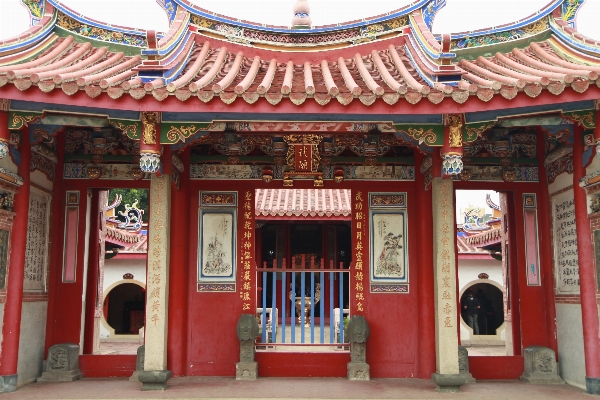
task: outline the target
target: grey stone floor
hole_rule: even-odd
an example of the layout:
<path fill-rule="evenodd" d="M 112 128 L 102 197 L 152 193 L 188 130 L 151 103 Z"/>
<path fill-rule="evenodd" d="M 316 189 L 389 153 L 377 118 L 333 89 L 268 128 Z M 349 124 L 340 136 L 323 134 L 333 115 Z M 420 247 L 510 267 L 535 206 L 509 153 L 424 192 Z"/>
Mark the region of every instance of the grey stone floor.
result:
<path fill-rule="evenodd" d="M 442 394 L 434 391 L 435 386 L 430 380 L 408 379 L 374 379 L 370 381 L 349 381 L 343 378 L 260 378 L 255 381 L 237 381 L 233 378 L 225 377 L 187 377 L 183 378 L 172 378 L 169 382 L 170 387 L 165 392 L 140 392 L 140 382 L 129 382 L 126 378 L 100 379 L 84 379 L 80 381 L 65 383 L 35 383 L 22 387 L 15 392 L 0 395 L 0 399 L 29 399 L 33 400 L 72 399 L 90 400 L 95 399 L 270 399 L 458 399 L 574 399 L 594 399 L 582 390 L 568 385 L 534 385 L 518 381 L 481 381 L 463 386 L 462 393 Z"/>

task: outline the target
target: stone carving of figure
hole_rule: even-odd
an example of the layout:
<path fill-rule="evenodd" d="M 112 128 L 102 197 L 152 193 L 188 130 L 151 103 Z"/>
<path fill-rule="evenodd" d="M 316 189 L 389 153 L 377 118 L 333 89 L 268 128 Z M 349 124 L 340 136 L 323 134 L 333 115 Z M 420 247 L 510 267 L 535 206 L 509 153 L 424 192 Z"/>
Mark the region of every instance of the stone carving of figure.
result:
<path fill-rule="evenodd" d="M 240 341 L 240 362 L 253 362 L 255 352 L 254 343 L 255 339 L 258 335 L 259 329 L 256 319 L 252 314 L 243 314 L 238 321 L 237 326 L 237 336 Z"/>

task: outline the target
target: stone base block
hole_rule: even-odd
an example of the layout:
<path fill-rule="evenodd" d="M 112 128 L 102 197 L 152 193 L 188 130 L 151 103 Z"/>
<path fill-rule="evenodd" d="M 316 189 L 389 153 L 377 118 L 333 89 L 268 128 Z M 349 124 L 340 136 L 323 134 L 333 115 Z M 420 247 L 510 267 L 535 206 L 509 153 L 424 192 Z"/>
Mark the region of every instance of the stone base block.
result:
<path fill-rule="evenodd" d="M 258 362 L 240 362 L 236 364 L 236 380 L 256 380 L 258 377 Z"/>
<path fill-rule="evenodd" d="M 465 383 L 476 383 L 476 379 L 474 378 L 470 372 L 460 372 L 459 374 L 465 378 Z"/>
<path fill-rule="evenodd" d="M 564 384 L 565 382 L 558 376 L 558 366 L 556 361 L 555 352 L 549 348 L 541 346 L 529 346 L 524 351 L 524 371 L 520 379 L 520 380 L 534 384 Z"/>
<path fill-rule="evenodd" d="M 169 370 L 163 370 L 161 371 L 139 371 L 138 378 L 141 383 L 142 381 L 142 391 L 159 390 L 164 390 L 168 387 L 167 382 L 171 377 L 173 373 Z"/>
<path fill-rule="evenodd" d="M 431 378 L 436 385 L 436 391 L 441 392 L 459 392 L 461 391 L 460 387 L 465 384 L 465 377 L 460 374 L 444 374 L 432 373 Z"/>
<path fill-rule="evenodd" d="M 79 369 L 74 370 L 50 371 L 43 372 L 42 376 L 37 379 L 37 382 L 70 382 L 84 378 L 83 375 Z"/>
<path fill-rule="evenodd" d="M 366 363 L 352 362 L 347 363 L 347 378 L 350 380 L 370 380 L 370 366 Z"/>
<path fill-rule="evenodd" d="M 600 378 L 592 378 L 586 377 L 586 390 L 588 394 L 596 395 L 600 395 Z"/>
<path fill-rule="evenodd" d="M 13 375 L 0 376 L 0 393 L 4 393 L 13 392 L 17 389 L 17 381 L 18 375 L 17 374 Z"/>

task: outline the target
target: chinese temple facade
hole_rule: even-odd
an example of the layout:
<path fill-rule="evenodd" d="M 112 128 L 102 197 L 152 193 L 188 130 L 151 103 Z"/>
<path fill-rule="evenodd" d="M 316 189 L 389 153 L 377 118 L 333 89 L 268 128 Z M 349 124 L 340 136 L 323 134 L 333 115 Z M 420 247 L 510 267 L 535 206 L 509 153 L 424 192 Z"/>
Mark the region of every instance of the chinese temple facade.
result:
<path fill-rule="evenodd" d="M 261 25 L 212 13 L 183 0 L 158 0 L 171 23 L 167 33 L 111 25 L 83 16 L 54 0 L 22 1 L 31 13 L 31 28 L 18 37 L 0 43 L 0 392 L 38 380 L 137 375 L 144 389 L 164 389 L 170 376 L 347 376 L 352 379 L 415 377 L 434 380 L 439 390 L 458 390 L 465 380 L 459 348 L 462 325 L 456 223 L 454 196 L 456 190 L 488 190 L 500 192 L 497 221 L 491 230 L 463 240 L 476 283 L 490 275 L 476 263 L 492 252 L 502 269 L 494 272 L 501 294 L 505 355 L 468 357 L 469 371 L 477 379 L 532 379 L 539 374 L 600 394 L 600 355 L 597 260 L 600 249 L 600 159 L 597 155 L 600 43 L 577 32 L 574 20 L 584 0 L 554 0 L 534 15 L 504 26 L 468 32 L 436 35 L 430 29 L 445 0 L 421 0 L 386 14 L 342 24 L 312 27 L 307 1 L 297 1 L 291 26 Z M 135 204 L 127 204 L 124 225 L 107 215 L 115 205 L 105 190 L 117 188 L 147 189 L 149 205 L 143 216 Z M 135 354 L 100 354 L 97 346 L 104 331 L 112 336 L 135 334 L 145 345 L 142 364 Z M 128 311 L 118 315 L 118 329 L 108 320 L 107 292 L 127 281 L 140 289 L 136 298 L 120 300 Z M 136 268 L 104 285 L 110 263 L 126 263 L 136 261 Z M 255 317 L 258 327 L 245 325 L 243 314 Z"/>

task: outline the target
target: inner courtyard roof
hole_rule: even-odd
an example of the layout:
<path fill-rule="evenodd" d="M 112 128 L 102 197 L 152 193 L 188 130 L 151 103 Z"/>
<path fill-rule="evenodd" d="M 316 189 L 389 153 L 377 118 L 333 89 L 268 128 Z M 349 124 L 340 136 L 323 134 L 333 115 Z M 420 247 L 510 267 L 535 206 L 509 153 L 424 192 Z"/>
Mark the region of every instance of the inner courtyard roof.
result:
<path fill-rule="evenodd" d="M 553 0 L 535 14 L 505 26 L 453 34 L 435 35 L 430 31 L 436 14 L 446 3 L 442 0 L 420 0 L 394 11 L 362 20 L 307 29 L 251 23 L 208 12 L 184 0 L 161 0 L 170 21 L 169 31 L 164 33 L 114 26 L 80 15 L 54 0 L 28 1 L 34 25 L 20 36 L 0 43 L 0 95 L 17 100 L 29 100 L 35 87 L 45 93 L 37 101 L 55 101 L 69 104 L 63 96 L 76 97 L 84 93 L 90 98 L 103 100 L 105 107 L 139 108 L 135 102 L 148 106 L 160 102 L 170 111 L 176 111 L 178 101 L 190 108 L 206 103 L 207 110 L 217 102 L 229 107 L 211 108 L 236 112 L 252 112 L 254 103 L 273 106 L 281 103 L 295 106 L 308 105 L 315 111 L 329 104 L 338 104 L 335 112 L 353 104 L 360 105 L 357 111 L 366 112 L 374 104 L 385 112 L 399 111 L 384 107 L 399 103 L 441 105 L 451 113 L 469 100 L 480 110 L 490 109 L 489 102 L 496 99 L 496 109 L 509 100 L 518 99 L 505 107 L 596 99 L 598 95 L 600 64 L 600 42 L 582 35 L 574 27 L 575 16 L 583 1 Z M 433 113 L 436 107 L 421 107 L 423 112 Z M 110 101 L 129 98 L 125 104 Z M 399 112 L 413 112 L 410 108 Z"/>

